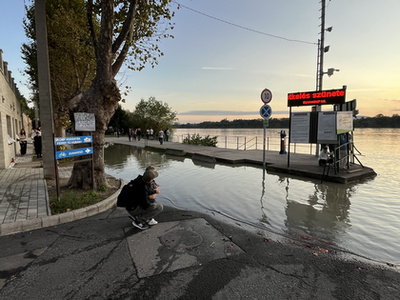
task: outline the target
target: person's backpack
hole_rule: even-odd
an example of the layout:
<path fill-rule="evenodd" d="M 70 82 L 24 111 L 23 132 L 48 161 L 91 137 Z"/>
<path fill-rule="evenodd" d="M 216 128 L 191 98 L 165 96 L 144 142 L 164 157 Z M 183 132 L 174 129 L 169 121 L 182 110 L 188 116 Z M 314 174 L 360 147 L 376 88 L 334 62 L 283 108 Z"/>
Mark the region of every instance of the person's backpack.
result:
<path fill-rule="evenodd" d="M 134 186 L 134 182 L 132 179 L 130 182 L 123 187 L 117 199 L 117 206 L 120 207 L 126 207 L 132 205 L 132 199 Z"/>

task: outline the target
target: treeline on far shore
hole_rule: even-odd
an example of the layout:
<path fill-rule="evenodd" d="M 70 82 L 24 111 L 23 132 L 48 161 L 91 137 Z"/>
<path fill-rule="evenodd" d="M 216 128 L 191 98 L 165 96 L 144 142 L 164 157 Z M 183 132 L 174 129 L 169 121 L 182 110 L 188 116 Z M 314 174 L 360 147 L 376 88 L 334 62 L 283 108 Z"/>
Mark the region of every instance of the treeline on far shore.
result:
<path fill-rule="evenodd" d="M 264 124 L 264 120 L 260 118 L 258 119 L 245 120 L 243 119 L 238 119 L 231 121 L 224 119 L 218 122 L 204 121 L 206 122 L 196 123 L 176 124 L 176 128 L 263 128 Z M 395 114 L 391 117 L 379 114 L 374 117 L 359 117 L 354 120 L 354 128 L 400 128 L 400 115 Z M 289 118 L 283 118 L 279 119 L 275 118 L 270 118 L 268 128 L 289 128 Z"/>

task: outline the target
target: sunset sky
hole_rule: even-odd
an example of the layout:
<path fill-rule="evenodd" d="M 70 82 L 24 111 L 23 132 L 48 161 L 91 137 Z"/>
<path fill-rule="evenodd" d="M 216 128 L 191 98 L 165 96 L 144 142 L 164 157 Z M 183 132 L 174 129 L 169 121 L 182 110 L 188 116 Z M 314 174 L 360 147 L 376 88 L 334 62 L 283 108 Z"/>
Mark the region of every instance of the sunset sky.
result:
<path fill-rule="evenodd" d="M 254 0 L 250 1 L 224 0 L 174 0 L 171 6 L 176 13 L 175 28 L 172 33 L 176 38 L 162 41 L 159 46 L 166 56 L 161 58 L 157 67 L 153 69 L 149 67 L 140 72 L 125 71 L 117 78 L 121 86 L 130 86 L 132 90 L 122 105 L 124 109 L 133 110 L 139 101 L 153 96 L 157 99 L 167 103 L 178 115 L 180 123 L 259 118 L 259 111 L 263 103 L 260 98 L 263 89 L 270 89 L 273 96 L 270 104 L 273 118 L 288 117 L 287 94 L 292 92 L 311 91 L 316 89 L 317 50 L 320 28 L 320 0 Z M 373 0 L 333 0 L 327 1 L 325 27 L 333 27 L 333 31 L 325 33 L 325 45 L 331 47 L 324 57 L 324 70 L 331 68 L 340 69 L 331 76 L 324 75 L 323 90 L 338 89 L 347 86 L 347 101 L 357 99 L 357 108 L 362 116 L 374 116 L 380 113 L 389 116 L 400 113 L 400 40 L 398 32 L 400 25 L 400 2 L 396 0 L 377 1 Z M 25 78 L 20 74 L 24 68 L 20 52 L 21 43 L 26 42 L 22 24 L 25 0 L 0 0 L 0 47 L 3 51 L 3 60 L 7 61 L 20 91 L 29 99 L 29 91 L 25 86 Z M 310 106 L 294 108 L 294 111 L 309 111 Z M 324 106 L 322 110 L 331 110 L 332 106 Z"/>

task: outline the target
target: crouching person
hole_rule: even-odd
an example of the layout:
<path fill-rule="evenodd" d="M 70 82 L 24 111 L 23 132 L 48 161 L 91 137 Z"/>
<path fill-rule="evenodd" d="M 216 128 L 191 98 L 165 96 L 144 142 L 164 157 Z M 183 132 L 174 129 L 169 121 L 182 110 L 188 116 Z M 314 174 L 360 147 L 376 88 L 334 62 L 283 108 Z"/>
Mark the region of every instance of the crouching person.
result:
<path fill-rule="evenodd" d="M 154 225 L 158 223 L 154 218 L 157 215 L 163 211 L 163 205 L 155 202 L 155 195 L 148 195 L 149 188 L 148 187 L 155 178 L 158 177 L 158 173 L 153 170 L 146 170 L 144 174 L 140 175 L 125 186 L 118 197 L 117 205 L 121 207 L 125 207 L 133 220 L 132 225 L 142 230 L 149 228 L 149 225 Z"/>

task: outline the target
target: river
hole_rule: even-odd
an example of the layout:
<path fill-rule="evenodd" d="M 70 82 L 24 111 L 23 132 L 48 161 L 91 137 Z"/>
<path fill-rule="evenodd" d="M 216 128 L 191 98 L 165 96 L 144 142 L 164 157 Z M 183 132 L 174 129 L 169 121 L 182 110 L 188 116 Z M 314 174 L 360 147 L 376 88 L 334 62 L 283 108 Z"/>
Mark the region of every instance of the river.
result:
<path fill-rule="evenodd" d="M 264 229 L 285 237 L 293 238 L 298 241 L 314 242 L 320 245 L 326 244 L 375 261 L 400 265 L 400 252 L 398 242 L 400 234 L 400 179 L 398 163 L 400 159 L 398 148 L 400 143 L 400 129 L 355 129 L 354 134 L 354 144 L 361 153 L 358 157 L 363 164 L 374 169 L 377 174 L 375 178 L 348 184 L 341 184 L 288 176 L 284 174 L 264 174 L 261 168 L 218 164 L 214 165 L 198 164 L 187 158 L 175 158 L 134 147 L 119 145 L 111 145 L 105 149 L 105 158 L 106 172 L 127 182 L 141 173 L 147 165 L 155 165 L 160 175 L 157 179 L 161 192 L 156 201 L 167 205 L 207 213 L 246 223 L 257 229 Z M 172 139 L 177 141 L 187 134 L 218 136 L 218 147 L 235 147 L 242 144 L 245 136 L 247 141 L 257 137 L 257 147 L 262 150 L 263 138 L 263 129 L 175 129 Z M 268 149 L 279 151 L 280 143 L 280 130 L 267 128 Z M 296 151 L 306 153 L 315 152 L 309 145 L 296 145 Z"/>

